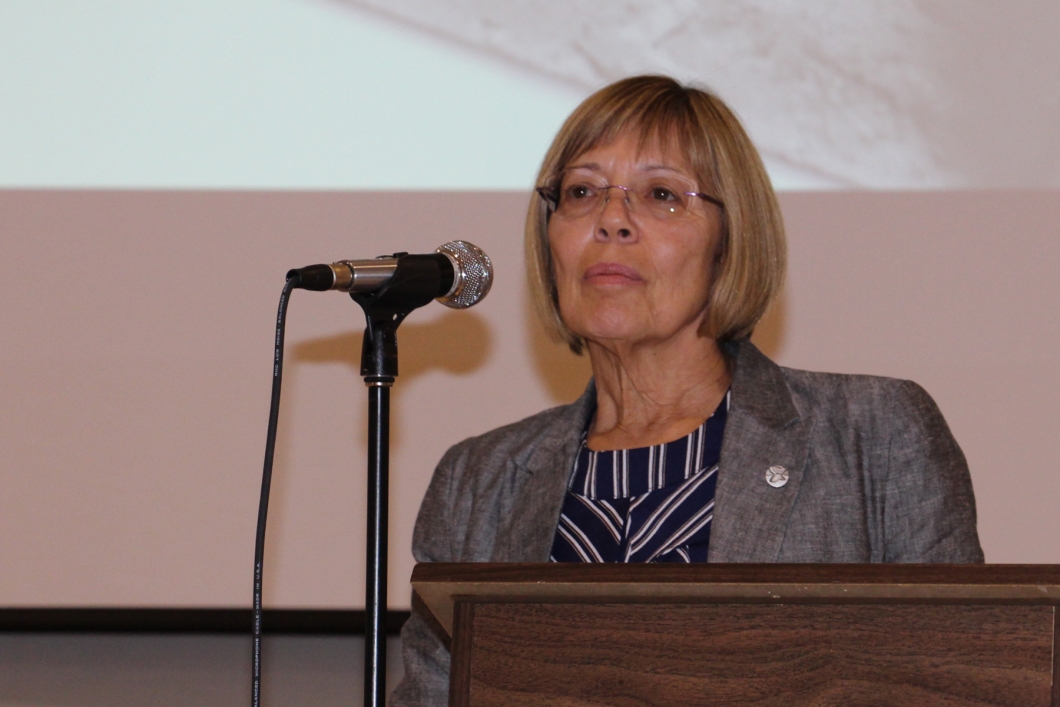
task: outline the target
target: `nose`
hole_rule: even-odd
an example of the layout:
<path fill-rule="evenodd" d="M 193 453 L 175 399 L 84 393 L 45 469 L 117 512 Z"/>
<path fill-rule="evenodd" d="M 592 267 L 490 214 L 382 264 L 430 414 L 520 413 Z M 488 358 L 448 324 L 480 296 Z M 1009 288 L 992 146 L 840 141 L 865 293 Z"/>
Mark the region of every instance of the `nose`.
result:
<path fill-rule="evenodd" d="M 630 195 L 628 191 L 621 187 L 610 186 L 607 190 L 602 208 L 599 214 L 595 231 L 595 237 L 598 241 L 605 242 L 615 241 L 625 243 L 636 242 L 638 234 L 636 227 L 630 217 Z"/>

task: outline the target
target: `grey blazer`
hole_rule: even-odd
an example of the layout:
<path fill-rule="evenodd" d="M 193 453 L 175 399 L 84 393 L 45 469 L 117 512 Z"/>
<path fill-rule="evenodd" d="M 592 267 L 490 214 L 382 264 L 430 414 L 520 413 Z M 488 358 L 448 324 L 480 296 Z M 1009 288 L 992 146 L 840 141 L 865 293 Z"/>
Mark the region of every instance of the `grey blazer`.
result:
<path fill-rule="evenodd" d="M 984 561 L 977 536 L 975 503 L 966 461 L 933 399 L 916 383 L 887 378 L 817 373 L 781 368 L 746 341 L 732 345 L 735 359 L 729 412 L 721 452 L 708 558 L 710 562 L 822 562 L 968 563 Z M 413 553 L 419 562 L 546 562 L 581 438 L 596 401 L 592 383 L 579 400 L 457 444 L 444 455 L 427 490 L 414 530 Z M 402 631 L 405 676 L 392 696 L 392 705 L 447 705 L 449 652 L 415 610 Z M 789 481 L 777 489 L 765 481 L 771 465 L 788 469 Z"/>

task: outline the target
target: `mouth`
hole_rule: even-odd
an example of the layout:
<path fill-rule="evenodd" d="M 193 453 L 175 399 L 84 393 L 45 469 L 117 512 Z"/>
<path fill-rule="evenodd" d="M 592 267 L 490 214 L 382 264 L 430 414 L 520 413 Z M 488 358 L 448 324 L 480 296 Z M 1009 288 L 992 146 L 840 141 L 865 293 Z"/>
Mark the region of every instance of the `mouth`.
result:
<path fill-rule="evenodd" d="M 583 280 L 591 284 L 604 285 L 625 285 L 644 281 L 637 271 L 631 267 L 615 263 L 598 263 L 588 268 L 583 275 Z"/>

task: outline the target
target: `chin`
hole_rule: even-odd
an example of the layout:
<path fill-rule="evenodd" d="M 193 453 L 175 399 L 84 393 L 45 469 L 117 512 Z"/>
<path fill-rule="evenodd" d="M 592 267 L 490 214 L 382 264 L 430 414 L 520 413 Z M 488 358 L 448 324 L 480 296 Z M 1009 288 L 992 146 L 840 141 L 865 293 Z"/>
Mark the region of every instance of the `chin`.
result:
<path fill-rule="evenodd" d="M 581 310 L 576 317 L 563 316 L 564 321 L 572 332 L 587 341 L 596 341 L 602 343 L 610 341 L 635 341 L 650 335 L 655 328 L 649 315 L 642 311 L 631 311 L 627 306 L 595 306 L 589 311 Z"/>
<path fill-rule="evenodd" d="M 605 320 L 586 323 L 577 330 L 571 329 L 579 336 L 587 341 L 593 341 L 601 343 L 612 342 L 637 341 L 650 332 L 644 327 L 638 326 L 629 320 L 609 321 Z"/>

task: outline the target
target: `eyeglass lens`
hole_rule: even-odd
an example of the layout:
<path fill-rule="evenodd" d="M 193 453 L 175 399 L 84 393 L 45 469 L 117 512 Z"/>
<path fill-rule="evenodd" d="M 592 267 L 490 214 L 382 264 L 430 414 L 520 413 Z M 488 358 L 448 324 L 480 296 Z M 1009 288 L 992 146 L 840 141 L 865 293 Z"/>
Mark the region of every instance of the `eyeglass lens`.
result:
<path fill-rule="evenodd" d="M 687 212 L 692 198 L 687 192 L 695 192 L 695 185 L 690 182 L 676 178 L 656 178 L 634 181 L 627 186 L 609 185 L 600 181 L 574 175 L 563 179 L 557 197 L 556 213 L 565 217 L 576 218 L 597 212 L 611 198 L 625 198 L 632 213 L 641 213 L 660 219 L 678 218 Z"/>

